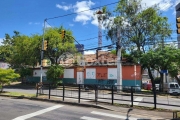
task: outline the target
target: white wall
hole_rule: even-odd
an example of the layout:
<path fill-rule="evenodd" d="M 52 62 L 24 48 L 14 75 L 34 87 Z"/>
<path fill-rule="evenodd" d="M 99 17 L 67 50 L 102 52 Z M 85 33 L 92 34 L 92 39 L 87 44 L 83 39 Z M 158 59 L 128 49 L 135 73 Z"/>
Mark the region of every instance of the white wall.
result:
<path fill-rule="evenodd" d="M 64 78 L 74 78 L 74 69 L 64 69 Z"/>
<path fill-rule="evenodd" d="M 86 79 L 96 79 L 96 69 L 94 68 L 87 68 L 86 71 Z"/>
<path fill-rule="evenodd" d="M 4 69 L 8 69 L 9 68 L 9 64 L 8 64 L 4 62 L 0 62 L 0 68 Z"/>
<path fill-rule="evenodd" d="M 41 75 L 41 70 L 33 70 L 33 77 L 40 77 Z M 46 76 L 47 69 L 43 69 L 42 72 L 42 76 Z"/>
<path fill-rule="evenodd" d="M 108 68 L 108 79 L 117 79 L 117 68 Z"/>

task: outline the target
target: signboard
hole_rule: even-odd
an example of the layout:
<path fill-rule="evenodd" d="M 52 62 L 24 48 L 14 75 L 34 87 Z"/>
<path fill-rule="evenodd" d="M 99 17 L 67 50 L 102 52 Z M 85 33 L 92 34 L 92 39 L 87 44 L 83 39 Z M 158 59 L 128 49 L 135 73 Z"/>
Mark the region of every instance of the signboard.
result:
<path fill-rule="evenodd" d="M 96 79 L 96 69 L 94 68 L 87 68 L 86 71 L 86 79 Z"/>
<path fill-rule="evenodd" d="M 84 67 L 78 67 L 77 70 L 77 72 L 83 72 L 84 71 Z"/>

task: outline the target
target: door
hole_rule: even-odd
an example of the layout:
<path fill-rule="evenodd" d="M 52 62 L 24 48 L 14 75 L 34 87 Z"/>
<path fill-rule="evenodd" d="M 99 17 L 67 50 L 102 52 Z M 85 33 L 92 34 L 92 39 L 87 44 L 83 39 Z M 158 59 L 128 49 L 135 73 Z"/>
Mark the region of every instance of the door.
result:
<path fill-rule="evenodd" d="M 77 72 L 77 84 L 84 84 L 84 79 L 83 72 Z"/>

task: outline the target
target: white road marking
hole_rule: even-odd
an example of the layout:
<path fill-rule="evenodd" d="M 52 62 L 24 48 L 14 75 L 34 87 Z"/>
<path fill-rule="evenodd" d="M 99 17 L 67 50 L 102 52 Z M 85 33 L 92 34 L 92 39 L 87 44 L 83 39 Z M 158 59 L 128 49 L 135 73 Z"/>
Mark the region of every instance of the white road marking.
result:
<path fill-rule="evenodd" d="M 133 105 L 138 105 L 141 100 L 142 102 L 143 97 L 138 97 L 133 101 L 139 101 L 137 102 L 133 102 Z"/>
<path fill-rule="evenodd" d="M 56 105 L 42 110 L 40 110 L 36 112 L 25 115 L 21 116 L 18 117 L 13 119 L 14 120 L 25 120 L 38 115 L 51 111 L 58 108 L 63 107 L 63 105 Z"/>
<path fill-rule="evenodd" d="M 139 101 L 137 102 L 133 102 L 133 105 L 138 105 L 141 100 L 142 102 L 143 97 L 136 97 L 138 98 L 134 99 L 134 101 Z M 129 104 L 131 105 L 131 101 Z"/>
<path fill-rule="evenodd" d="M 127 118 L 127 116 L 119 115 L 112 114 L 100 112 L 94 111 L 90 112 L 93 114 L 105 116 L 110 117 L 124 119 L 133 120 L 137 120 L 137 118 L 132 118 L 134 117 Z"/>
<path fill-rule="evenodd" d="M 84 116 L 82 117 L 81 118 L 81 119 L 88 120 L 103 120 L 101 119 L 90 117 Z"/>

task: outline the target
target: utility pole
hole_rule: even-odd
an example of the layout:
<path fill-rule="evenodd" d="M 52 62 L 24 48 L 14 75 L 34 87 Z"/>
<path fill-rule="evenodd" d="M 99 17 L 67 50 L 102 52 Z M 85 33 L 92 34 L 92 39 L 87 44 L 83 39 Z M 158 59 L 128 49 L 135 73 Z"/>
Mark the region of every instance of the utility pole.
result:
<path fill-rule="evenodd" d="M 121 91 L 122 89 L 122 71 L 121 56 L 121 44 L 120 33 L 120 29 L 118 25 L 117 32 L 117 45 L 116 43 L 117 49 L 116 47 L 117 51 L 117 92 Z"/>
<path fill-rule="evenodd" d="M 41 51 L 41 61 L 40 59 L 41 63 L 40 78 L 40 83 L 42 83 L 42 77 L 43 65 L 43 61 L 44 47 L 44 41 L 45 27 L 45 23 L 47 19 L 44 20 L 43 34 L 42 46 Z"/>

